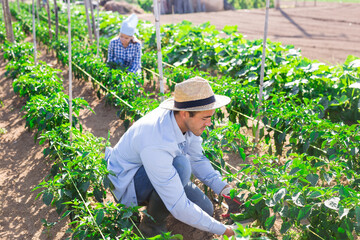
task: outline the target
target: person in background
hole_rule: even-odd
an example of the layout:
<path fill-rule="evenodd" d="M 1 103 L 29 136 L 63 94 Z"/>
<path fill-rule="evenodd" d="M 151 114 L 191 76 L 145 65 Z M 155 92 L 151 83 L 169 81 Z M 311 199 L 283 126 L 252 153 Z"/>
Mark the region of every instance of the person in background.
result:
<path fill-rule="evenodd" d="M 111 40 L 108 49 L 108 62 L 110 66 L 115 64 L 115 67 L 123 68 L 132 73 L 137 73 L 141 71 L 141 44 L 139 40 L 134 36 L 137 31 L 136 27 L 138 22 L 138 18 L 134 13 L 126 19 L 122 23 L 120 31 L 120 35 L 116 37 Z"/>
<path fill-rule="evenodd" d="M 229 103 L 230 97 L 214 94 L 207 80 L 200 77 L 195 77 L 175 85 L 174 97 L 162 102 L 160 106 L 134 123 L 121 138 L 114 148 L 108 147 L 105 152 L 105 157 L 110 174 L 108 176 L 114 186 L 113 193 L 117 201 L 127 206 L 147 205 L 147 213 L 153 217 L 145 215 L 140 224 L 139 229 L 147 238 L 167 231 L 166 226 L 166 219 L 170 212 L 177 219 L 198 229 L 220 235 L 233 236 L 234 232 L 232 227 L 223 224 L 212 217 L 214 210 L 212 202 L 190 179 L 191 173 L 218 194 L 229 197 L 231 188 L 214 168 L 203 153 L 201 135 L 207 126 L 211 126 L 211 119 L 217 109 Z"/>

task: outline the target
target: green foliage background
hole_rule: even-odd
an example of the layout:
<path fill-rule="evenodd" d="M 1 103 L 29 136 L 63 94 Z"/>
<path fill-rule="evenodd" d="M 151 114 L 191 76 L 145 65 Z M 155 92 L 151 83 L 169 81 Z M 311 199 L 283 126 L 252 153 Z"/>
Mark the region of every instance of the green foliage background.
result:
<path fill-rule="evenodd" d="M 236 9 L 247 9 L 258 8 L 262 8 L 266 7 L 266 0 L 227 0 L 229 4 L 230 4 Z M 270 0 L 270 7 L 274 7 L 274 0 Z"/>

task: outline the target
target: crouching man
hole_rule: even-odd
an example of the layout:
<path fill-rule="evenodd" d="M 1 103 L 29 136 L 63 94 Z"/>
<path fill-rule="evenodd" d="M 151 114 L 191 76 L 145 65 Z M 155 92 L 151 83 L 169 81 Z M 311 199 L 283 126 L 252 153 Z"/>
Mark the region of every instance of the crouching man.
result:
<path fill-rule="evenodd" d="M 214 170 L 209 160 L 203 155 L 201 135 L 207 126 L 211 126 L 211 119 L 217 109 L 231 102 L 228 97 L 214 94 L 208 82 L 200 77 L 196 77 L 175 85 L 174 97 L 161 103 L 159 107 L 135 122 L 121 138 L 114 148 L 107 148 L 105 153 L 108 164 L 108 170 L 112 171 L 115 175 L 108 175 L 115 188 L 114 193 L 118 201 L 127 206 L 146 205 L 148 214 L 152 216 L 155 221 L 145 215 L 140 225 L 140 230 L 145 236 L 150 237 L 166 231 L 166 218 L 170 212 L 177 219 L 193 227 L 216 234 L 230 236 L 234 235 L 234 231 L 213 218 L 213 205 L 209 199 L 190 179 L 191 173 L 220 195 L 224 189 L 228 191 L 229 186 L 221 178 L 218 172 Z"/>

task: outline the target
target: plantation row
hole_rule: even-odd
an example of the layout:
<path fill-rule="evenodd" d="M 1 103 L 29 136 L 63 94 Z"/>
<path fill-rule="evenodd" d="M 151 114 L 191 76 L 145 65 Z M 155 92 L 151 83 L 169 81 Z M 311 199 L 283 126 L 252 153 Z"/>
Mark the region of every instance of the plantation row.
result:
<path fill-rule="evenodd" d="M 70 216 L 69 231 L 74 239 L 90 238 L 95 239 L 114 239 L 118 237 L 126 239 L 141 239 L 132 232 L 135 222 L 139 221 L 137 214 L 137 208 L 126 208 L 122 205 L 103 201 L 110 183 L 107 177 L 109 173 L 106 168 L 106 163 L 104 159 L 104 149 L 108 143 L 105 139 L 95 137 L 91 133 L 82 131 L 82 127 L 78 120 L 80 109 L 89 108 L 88 104 L 85 100 L 78 98 L 73 99 L 72 103 L 73 111 L 72 142 L 70 142 L 69 107 L 69 97 L 63 93 L 63 82 L 58 76 L 59 70 L 49 67 L 44 61 L 35 66 L 33 55 L 33 45 L 24 43 L 10 44 L 6 42 L 1 46 L 4 52 L 4 59 L 8 61 L 6 68 L 8 74 L 14 79 L 13 84 L 14 92 L 28 100 L 23 108 L 25 112 L 26 126 L 29 130 L 36 130 L 35 140 L 40 140 L 39 144 L 49 144 L 44 150 L 44 157 L 54 161 L 50 174 L 35 189 L 42 189 L 37 198 L 41 196 L 44 203 L 55 207 L 57 212 L 60 216 L 59 221 Z M 43 218 L 44 226 L 52 225 Z"/>
<path fill-rule="evenodd" d="M 360 211 L 359 204 L 358 174 L 359 164 L 359 125 L 344 125 L 341 120 L 358 120 L 358 89 L 350 88 L 351 84 L 359 80 L 359 60 L 351 56 L 343 66 L 330 67 L 301 57 L 297 51 L 269 42 L 265 72 L 266 83 L 264 108 L 262 120 L 265 125 L 266 133 L 263 137 L 266 144 L 270 144 L 272 137 L 275 142 L 276 154 L 282 154 L 285 139 L 289 141 L 289 159 L 283 166 L 272 153 L 272 146 L 269 147 L 269 155 L 261 156 L 254 156 L 254 165 L 245 165 L 240 172 L 227 177 L 242 179 L 238 185 L 238 191 L 247 190 L 248 194 L 243 196 L 246 208 L 244 213 L 233 217 L 238 220 L 249 218 L 257 219 L 259 225 L 268 230 L 272 227 L 277 216 L 283 219 L 281 234 L 288 239 L 300 236 L 310 239 L 352 239 L 355 232 L 359 234 Z M 223 159 L 224 149 L 230 147 L 237 150 L 244 160 L 243 148 L 250 145 L 247 138 L 239 133 L 239 128 L 247 123 L 242 114 L 257 118 L 255 113 L 258 106 L 258 86 L 262 45 L 260 41 L 247 41 L 230 26 L 223 30 L 230 35 L 226 39 L 218 37 L 219 33 L 209 23 L 196 27 L 186 22 L 179 25 L 170 25 L 163 28 L 164 60 L 178 67 L 166 68 L 164 75 L 174 82 L 166 82 L 171 90 L 174 84 L 195 75 L 201 75 L 214 82 L 213 89 L 232 98 L 232 104 L 227 107 L 232 123 L 204 135 L 204 149 L 211 160 L 220 167 L 226 167 Z M 134 84 L 134 78 L 142 83 L 152 79 L 149 74 L 139 76 L 123 74 L 118 70 L 108 68 L 102 58 L 96 57 L 95 46 L 85 49 L 73 38 L 73 61 L 92 76 L 134 106 L 131 110 L 111 95 L 108 96 L 110 101 L 123 107 L 119 115 L 123 118 L 130 116 L 134 118 L 156 107 L 158 102 L 142 89 Z M 156 63 L 154 44 L 154 29 L 144 23 L 140 28 L 141 38 L 144 42 L 143 67 L 154 70 Z M 111 36 L 114 26 L 120 26 L 121 18 L 116 15 L 101 13 L 101 34 Z M 65 35 L 57 41 L 52 42 L 52 48 L 56 49 L 59 60 L 67 65 L 67 39 Z M 46 44 L 50 44 L 46 27 L 37 25 L 37 37 Z M 84 15 L 79 10 L 72 21 L 75 29 L 83 24 Z M 30 16 L 23 12 L 16 16 L 26 27 L 31 25 Z M 210 72 L 219 74 L 222 78 L 214 77 L 198 69 L 206 69 Z M 88 78 L 86 74 L 81 70 L 74 75 L 79 78 Z M 101 37 L 101 45 L 106 46 L 110 39 Z M 335 116 L 345 116 L 347 112 L 349 119 L 340 119 Z M 221 119 L 223 113 L 217 112 Z M 85 36 L 84 30 L 79 34 Z M 130 92 L 137 90 L 135 95 Z M 282 132 L 272 130 L 276 128 Z"/>

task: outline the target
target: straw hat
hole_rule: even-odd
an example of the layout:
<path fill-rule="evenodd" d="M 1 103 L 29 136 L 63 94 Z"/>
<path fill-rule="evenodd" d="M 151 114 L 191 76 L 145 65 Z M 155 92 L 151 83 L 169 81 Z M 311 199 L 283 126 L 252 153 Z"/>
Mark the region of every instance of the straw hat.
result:
<path fill-rule="evenodd" d="M 175 85 L 174 97 L 166 100 L 160 104 L 160 107 L 171 110 L 182 111 L 202 111 L 211 110 L 222 107 L 230 102 L 230 98 L 226 96 L 219 95 L 215 95 L 208 82 L 208 81 L 200 77 L 195 77 L 182 82 Z"/>

